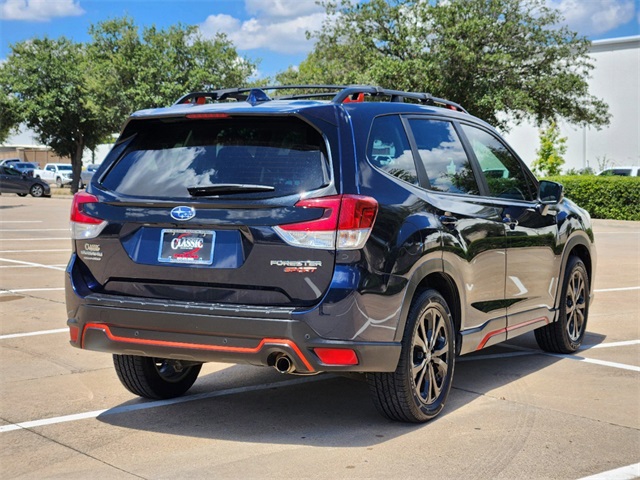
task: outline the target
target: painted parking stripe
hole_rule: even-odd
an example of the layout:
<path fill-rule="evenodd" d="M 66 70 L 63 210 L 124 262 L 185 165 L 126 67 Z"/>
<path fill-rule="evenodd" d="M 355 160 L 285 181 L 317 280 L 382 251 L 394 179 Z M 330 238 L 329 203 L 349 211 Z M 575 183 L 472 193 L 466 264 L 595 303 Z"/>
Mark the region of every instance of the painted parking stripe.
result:
<path fill-rule="evenodd" d="M 17 294 L 20 293 L 36 292 L 53 291 L 63 291 L 66 289 L 63 287 L 49 287 L 47 288 L 41 288 L 19 289 L 0 289 L 0 294 L 11 293 Z"/>
<path fill-rule="evenodd" d="M 640 463 L 639 463 L 600 473 L 579 479 L 580 480 L 631 480 L 636 479 L 640 477 Z"/>
<path fill-rule="evenodd" d="M 625 370 L 640 372 L 640 367 L 633 365 L 624 364 L 620 363 L 588 358 L 573 354 L 560 354 L 531 349 L 514 345 L 502 344 L 505 348 L 542 355 L 549 356 L 557 358 L 566 359 L 604 366 Z"/>
<path fill-rule="evenodd" d="M 588 344 L 584 345 L 578 350 L 594 349 L 603 348 L 620 347 L 636 345 L 640 345 L 640 340 L 628 340 L 630 341 L 611 342 L 607 343 L 595 344 Z"/>
<path fill-rule="evenodd" d="M 317 381 L 330 379 L 336 377 L 329 375 L 316 376 L 296 379 L 251 386 L 233 388 L 224 390 L 180 397 L 166 400 L 154 401 L 148 401 L 143 403 L 87 412 L 44 419 L 0 426 L 0 433 L 32 428 L 87 419 L 95 418 L 101 415 L 112 415 L 184 403 L 200 400 L 243 393 L 267 390 L 277 388 L 293 386 Z"/>
<path fill-rule="evenodd" d="M 56 270 L 61 271 L 65 271 L 65 267 L 58 267 L 52 266 L 36 263 L 17 260 L 2 258 L 0 258 L 0 261 L 2 261 L 10 263 L 14 263 L 24 265 L 37 266 L 43 268 Z"/>
<path fill-rule="evenodd" d="M 67 248 L 63 249 L 48 249 L 26 250 L 0 250 L 0 253 L 36 253 L 57 252 L 71 252 L 71 249 Z"/>
<path fill-rule="evenodd" d="M 595 289 L 594 292 L 597 293 L 609 292 L 624 291 L 640 290 L 640 286 L 636 286 L 634 287 L 622 287 L 618 288 L 600 289 Z"/>
<path fill-rule="evenodd" d="M 47 238 L 10 238 L 12 239 L 6 238 L 0 238 L 0 241 L 14 242 L 21 241 L 42 241 L 63 240 L 70 240 L 70 237 L 51 237 Z"/>
<path fill-rule="evenodd" d="M 69 231 L 71 230 L 67 226 L 67 228 L 45 229 L 4 229 L 0 230 L 2 233 L 11 232 L 42 232 L 63 231 Z"/>
<path fill-rule="evenodd" d="M 33 336 L 52 334 L 65 333 L 69 332 L 69 328 L 58 329 L 41 331 L 22 333 L 0 335 L 0 340 L 17 338 Z"/>
<path fill-rule="evenodd" d="M 41 266 L 37 265 L 0 265 L 0 269 L 24 268 L 38 268 Z M 49 265 L 49 267 L 66 267 L 66 262 L 65 264 Z"/>
<path fill-rule="evenodd" d="M 43 223 L 43 220 L 0 220 L 0 223 Z"/>

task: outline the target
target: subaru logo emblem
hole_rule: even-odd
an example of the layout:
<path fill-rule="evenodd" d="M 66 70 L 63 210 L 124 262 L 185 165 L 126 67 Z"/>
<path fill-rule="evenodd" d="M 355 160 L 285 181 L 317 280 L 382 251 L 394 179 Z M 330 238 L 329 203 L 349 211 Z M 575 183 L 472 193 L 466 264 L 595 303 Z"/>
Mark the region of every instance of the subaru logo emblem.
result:
<path fill-rule="evenodd" d="M 171 210 L 170 214 L 173 219 L 178 220 L 185 221 L 195 217 L 196 213 L 194 208 L 187 206 L 177 206 Z"/>

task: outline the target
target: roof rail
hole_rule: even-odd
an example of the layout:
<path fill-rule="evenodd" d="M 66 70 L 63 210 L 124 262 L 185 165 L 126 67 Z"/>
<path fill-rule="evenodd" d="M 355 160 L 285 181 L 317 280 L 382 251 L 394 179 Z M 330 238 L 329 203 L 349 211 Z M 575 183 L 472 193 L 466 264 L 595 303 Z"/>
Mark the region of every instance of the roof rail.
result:
<path fill-rule="evenodd" d="M 435 97 L 428 93 L 408 92 L 381 88 L 376 86 L 360 85 L 279 85 L 275 86 L 253 87 L 245 87 L 215 90 L 207 92 L 193 92 L 185 95 L 176 101 L 174 105 L 190 103 L 195 104 L 205 103 L 209 99 L 214 102 L 219 102 L 227 100 L 246 101 L 253 105 L 275 99 L 284 100 L 328 97 L 332 103 L 338 104 L 362 101 L 363 96 L 380 97 L 389 97 L 391 102 L 402 102 L 406 99 L 412 99 L 424 105 L 438 106 L 461 112 L 468 113 L 461 105 L 442 98 Z M 269 90 L 328 90 L 324 92 L 307 92 L 291 94 L 291 93 L 271 98 L 265 93 Z"/>

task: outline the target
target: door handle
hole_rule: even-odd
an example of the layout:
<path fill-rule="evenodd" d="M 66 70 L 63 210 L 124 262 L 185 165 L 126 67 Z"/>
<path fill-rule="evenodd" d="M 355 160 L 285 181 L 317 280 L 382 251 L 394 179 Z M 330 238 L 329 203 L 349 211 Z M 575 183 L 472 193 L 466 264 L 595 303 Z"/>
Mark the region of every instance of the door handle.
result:
<path fill-rule="evenodd" d="M 509 215 L 508 215 L 503 218 L 503 223 L 509 226 L 512 230 L 515 229 L 516 226 L 518 226 L 518 220 L 510 217 Z"/>
<path fill-rule="evenodd" d="M 450 215 L 443 215 L 439 217 L 440 222 L 446 227 L 451 228 L 455 227 L 458 221 L 458 219 L 457 218 Z"/>

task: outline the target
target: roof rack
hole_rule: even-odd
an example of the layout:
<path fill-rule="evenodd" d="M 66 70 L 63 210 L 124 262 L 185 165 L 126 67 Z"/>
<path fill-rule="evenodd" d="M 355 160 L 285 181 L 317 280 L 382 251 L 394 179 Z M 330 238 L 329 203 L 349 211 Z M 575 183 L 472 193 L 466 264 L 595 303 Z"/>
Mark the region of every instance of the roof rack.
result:
<path fill-rule="evenodd" d="M 230 100 L 245 101 L 253 105 L 273 100 L 290 100 L 295 99 L 330 98 L 331 103 L 339 104 L 364 101 L 364 96 L 379 97 L 389 97 L 389 102 L 402 102 L 406 99 L 411 99 L 417 101 L 421 104 L 442 107 L 461 112 L 468 113 L 461 105 L 442 98 L 435 97 L 428 93 L 410 92 L 386 89 L 377 86 L 359 85 L 276 85 L 278 86 L 248 87 L 222 89 L 205 92 L 193 92 L 185 95 L 176 101 L 173 105 L 186 104 L 202 104 L 207 103 L 207 99 L 214 102 L 220 102 Z M 290 93 L 272 98 L 267 95 L 268 90 L 283 90 L 287 91 L 294 90 L 307 90 L 306 92 L 292 94 Z M 325 90 L 325 92 L 308 92 L 308 90 Z"/>

